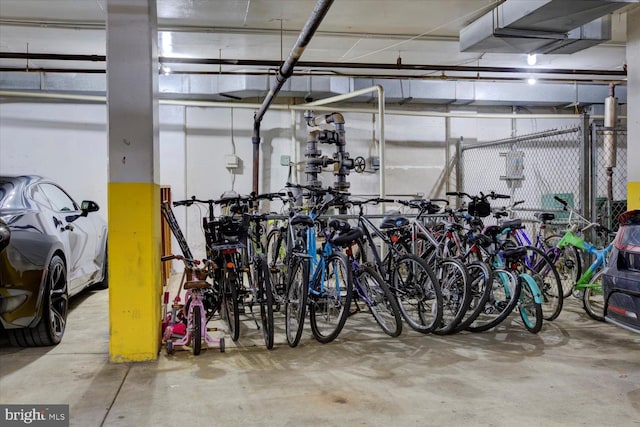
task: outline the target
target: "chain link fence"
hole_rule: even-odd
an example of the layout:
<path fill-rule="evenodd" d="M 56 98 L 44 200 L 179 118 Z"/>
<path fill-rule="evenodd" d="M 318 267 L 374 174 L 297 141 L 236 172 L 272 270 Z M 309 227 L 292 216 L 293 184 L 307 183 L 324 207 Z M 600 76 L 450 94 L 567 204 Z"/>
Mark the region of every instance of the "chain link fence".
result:
<path fill-rule="evenodd" d="M 584 133 L 581 124 L 588 122 L 588 118 L 575 125 L 502 140 L 480 143 L 462 144 L 460 148 L 459 190 L 472 195 L 493 191 L 511 195 L 511 201 L 496 200 L 491 206 L 507 205 L 515 201 L 524 200 L 517 208 L 517 216 L 526 221 L 533 221 L 535 211 L 555 211 L 557 222 L 561 223 L 569 216 L 553 198 L 558 196 L 593 220 L 613 230 L 617 230 L 617 217 L 626 210 L 627 198 L 627 132 L 625 128 L 608 128 L 593 124 Z"/>
<path fill-rule="evenodd" d="M 566 213 L 559 211 L 561 205 L 555 201 L 554 196 L 561 197 L 572 206 L 579 208 L 582 203 L 581 188 L 582 165 L 581 161 L 582 145 L 582 130 L 577 122 L 576 125 L 560 129 L 555 129 L 503 140 L 465 145 L 461 146 L 461 177 L 462 191 L 472 195 L 494 191 L 498 193 L 511 195 L 511 201 L 496 200 L 491 206 L 496 206 L 522 200 L 525 202 L 517 206 L 518 216 L 524 220 L 534 220 L 534 212 L 556 210 L 557 219 L 561 219 Z"/>

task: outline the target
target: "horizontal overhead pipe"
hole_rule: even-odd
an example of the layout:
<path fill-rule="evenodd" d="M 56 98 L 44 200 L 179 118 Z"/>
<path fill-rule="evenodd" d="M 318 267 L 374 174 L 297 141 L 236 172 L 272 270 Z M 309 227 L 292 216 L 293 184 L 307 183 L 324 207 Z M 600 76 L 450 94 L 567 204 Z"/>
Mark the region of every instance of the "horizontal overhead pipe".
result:
<path fill-rule="evenodd" d="M 480 72 L 491 73 L 544 74 L 571 75 L 614 76 L 620 77 L 628 75 L 625 70 L 570 69 L 550 68 L 524 67 L 465 66 L 424 64 L 400 64 L 340 62 L 298 61 L 294 64 L 305 68 L 313 68 L 320 69 L 327 68 L 332 70 L 339 69 L 359 69 L 382 70 L 462 72 L 476 73 Z M 218 58 L 187 58 L 162 56 L 158 58 L 159 63 L 174 64 L 244 66 L 257 67 L 279 67 L 281 62 L 273 60 L 222 59 Z M 18 59 L 41 60 L 106 62 L 106 56 L 102 55 L 48 54 L 30 53 L 0 52 L 0 59 Z"/>
<path fill-rule="evenodd" d="M 448 117 L 457 118 L 511 119 L 572 119 L 579 118 L 580 114 L 556 114 L 500 113 L 454 112 L 444 112 L 417 110 L 385 110 L 384 115 L 395 115 L 444 118 Z M 16 98 L 49 99 L 102 103 L 106 102 L 106 97 L 99 95 L 84 95 L 49 92 L 45 93 L 39 92 L 15 91 L 0 90 L 0 97 Z M 160 99 L 159 104 L 164 105 L 171 105 L 201 107 L 227 108 L 256 109 L 262 104 L 218 101 L 190 100 L 186 99 Z M 270 107 L 275 110 L 302 111 L 310 108 L 305 104 L 298 105 L 280 104 L 275 104 Z M 379 109 L 365 108 L 341 107 L 341 112 L 354 113 L 380 113 Z M 335 111 L 335 107 L 328 107 L 313 105 L 314 110 L 331 112 Z M 593 118 L 603 118 L 603 116 L 592 115 Z M 618 117 L 626 120 L 626 115 Z"/>
<path fill-rule="evenodd" d="M 295 44 L 291 50 L 287 59 L 279 68 L 276 75 L 276 85 L 270 89 L 267 95 L 259 109 L 254 115 L 254 121 L 252 141 L 253 147 L 253 192 L 259 193 L 259 164 L 260 124 L 263 117 L 286 81 L 292 74 L 295 66 L 328 11 L 334 0 L 318 0 L 310 16 L 302 30 Z"/>

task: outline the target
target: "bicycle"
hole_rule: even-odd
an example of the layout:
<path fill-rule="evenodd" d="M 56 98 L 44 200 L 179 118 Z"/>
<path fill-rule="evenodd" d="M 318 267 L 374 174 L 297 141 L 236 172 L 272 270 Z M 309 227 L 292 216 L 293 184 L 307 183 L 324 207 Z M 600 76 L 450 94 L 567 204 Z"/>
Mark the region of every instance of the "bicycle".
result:
<path fill-rule="evenodd" d="M 363 235 L 362 229 L 356 227 L 352 227 L 345 221 L 335 219 L 329 222 L 329 227 L 339 232 L 333 237 L 331 243 L 336 247 L 343 247 L 350 263 L 353 275 L 353 300 L 357 309 L 349 314 L 352 315 L 361 311 L 357 303 L 362 300 L 380 327 L 388 336 L 397 337 L 402 333 L 402 319 L 397 301 L 389 287 L 375 270 L 369 266 L 361 263 L 352 248 Z"/>
<path fill-rule="evenodd" d="M 489 320 L 485 323 L 472 325 L 469 330 L 476 332 L 487 330 L 501 323 L 511 312 L 516 306 L 525 327 L 530 333 L 537 333 L 542 329 L 543 315 L 542 307 L 543 297 L 536 281 L 527 271 L 526 261 L 527 247 L 511 247 L 505 237 L 518 224 L 510 223 L 499 225 L 490 226 L 485 229 L 485 238 L 477 237 L 474 241 L 479 244 L 480 249 L 487 257 L 493 268 L 494 280 L 492 286 L 493 293 L 487 304 L 486 311 L 491 311 L 497 314 L 494 318 Z"/>
<path fill-rule="evenodd" d="M 272 286 L 267 256 L 264 249 L 263 238 L 265 234 L 263 224 L 267 219 L 269 215 L 257 212 L 257 204 L 252 212 L 243 214 L 253 226 L 248 226 L 247 243 L 243 258 L 244 265 L 248 267 L 251 272 L 248 276 L 250 298 L 247 304 L 253 316 L 253 304 L 257 302 L 260 308 L 261 327 L 265 344 L 267 349 L 272 349 L 274 345 L 274 308 L 277 304 L 277 295 Z M 236 202 L 249 205 L 260 200 L 270 200 L 284 196 L 278 192 L 258 195 L 253 194 L 248 197 L 238 197 Z"/>
<path fill-rule="evenodd" d="M 438 212 L 441 208 L 434 203 L 439 202 L 448 202 L 447 200 L 439 199 L 426 200 L 422 199 L 396 200 L 397 203 L 419 211 L 415 220 L 409 221 L 409 226 L 398 230 L 399 239 L 397 243 L 409 251 L 419 256 L 427 262 L 438 279 L 443 299 L 443 314 L 440 324 L 432 333 L 439 334 L 447 334 L 456 331 L 470 306 L 472 297 L 472 283 L 466 266 L 459 260 L 445 255 L 443 248 L 438 240 L 422 222 L 425 214 Z"/>
<path fill-rule="evenodd" d="M 245 248 L 248 229 L 247 219 L 242 216 L 243 212 L 233 205 L 237 202 L 239 196 L 235 195 L 215 200 L 198 200 L 193 195 L 191 199 L 173 202 L 173 206 L 190 206 L 196 203 L 207 204 L 209 213 L 202 219 L 205 238 L 206 258 L 219 267 L 213 271 L 214 283 L 213 290 L 215 297 L 215 310 L 211 311 L 211 317 L 216 310 L 220 312 L 228 327 L 230 336 L 234 342 L 239 339 L 240 329 L 240 313 L 239 304 L 244 295 L 243 280 L 241 268 L 242 264 L 242 255 L 240 250 Z M 231 214 L 215 217 L 214 205 L 224 205 L 231 210 Z"/>
<path fill-rule="evenodd" d="M 204 260 L 204 268 L 197 267 L 200 261 L 189 259 L 179 255 L 168 255 L 161 258 L 163 262 L 175 259 L 184 261 L 185 268 L 178 292 L 174 300 L 172 313 L 165 319 L 166 326 L 163 336 L 166 346 L 166 351 L 169 355 L 173 353 L 176 346 L 183 346 L 191 344 L 191 348 L 194 355 L 200 355 L 202 340 L 207 345 L 219 345 L 220 353 L 225 351 L 225 338 L 215 339 L 208 334 L 206 312 L 203 302 L 203 291 L 211 286 L 206 280 L 216 267 L 210 260 Z M 173 333 L 175 329 L 175 325 L 180 322 L 186 322 L 185 334 L 174 342 Z M 186 291 L 184 307 L 179 303 L 181 288 Z"/>
<path fill-rule="evenodd" d="M 542 306 L 544 319 L 551 321 L 557 318 L 562 310 L 564 295 L 561 278 L 556 268 L 556 263 L 563 258 L 562 254 L 570 252 L 557 247 L 551 247 L 543 243 L 544 238 L 539 231 L 536 235 L 534 246 L 519 218 L 501 222 L 503 226 L 512 225 L 512 231 L 507 237 L 506 245 L 526 248 L 526 253 L 524 259 L 528 274 L 532 276 L 536 281 L 543 297 L 543 302 Z M 524 201 L 518 201 L 493 213 L 496 219 L 509 216 L 515 206 L 524 203 Z M 567 265 L 563 261 L 563 266 Z"/>
<path fill-rule="evenodd" d="M 595 320 L 600 321 L 604 321 L 605 306 L 604 299 L 604 294 L 602 286 L 602 275 L 606 266 L 608 257 L 613 247 L 613 242 L 603 248 L 599 249 L 574 233 L 578 231 L 578 224 L 572 224 L 559 241 L 557 245 L 560 249 L 567 246 L 573 246 L 596 258 L 578 280 L 572 288 L 581 293 L 582 293 L 583 307 L 588 315 Z M 605 232 L 608 234 L 613 234 L 610 230 L 599 224 L 590 221 L 573 208 L 569 206 L 567 202 L 555 195 L 554 199 L 563 205 L 563 210 L 570 211 L 569 222 L 574 215 L 581 221 L 588 224 L 580 230 L 582 234 L 591 228 L 595 228 L 596 232 Z"/>
<path fill-rule="evenodd" d="M 396 299 L 402 316 L 413 330 L 423 333 L 430 333 L 439 326 L 443 315 L 443 298 L 439 283 L 433 272 L 426 262 L 417 255 L 407 253 L 399 248 L 394 242 L 398 237 L 393 236 L 398 229 L 408 225 L 408 219 L 397 216 L 386 216 L 378 229 L 363 213 L 363 206 L 367 204 L 394 203 L 392 199 L 376 198 L 358 201 L 350 199 L 344 206 L 359 206 L 358 219 L 358 227 L 364 232 L 359 246 L 368 247 L 373 257 L 372 266 L 389 286 L 392 293 Z M 378 237 L 387 250 L 383 258 L 377 248 L 374 240 L 374 236 Z"/>
<path fill-rule="evenodd" d="M 296 283 L 296 288 L 292 288 L 292 279 L 288 279 L 289 287 L 286 314 L 287 337 L 290 345 L 294 346 L 298 344 L 303 328 L 306 305 L 309 305 L 310 324 L 313 335 L 320 343 L 328 343 L 336 339 L 343 328 L 347 318 L 352 297 L 353 281 L 351 267 L 345 254 L 335 250 L 331 242 L 333 235 L 325 226 L 320 231 L 324 240 L 318 252 L 315 225 L 319 216 L 333 204 L 345 197 L 345 193 L 294 184 L 286 184 L 291 188 L 297 188 L 310 191 L 313 201 L 309 215 L 298 214 L 289 221 L 292 226 L 303 225 L 307 232 L 301 242 L 306 246 L 306 256 L 298 258 L 308 265 L 309 277 L 306 290 L 298 288 L 304 282 Z M 332 195 L 331 200 L 323 201 L 324 195 Z M 297 274 L 297 271 L 289 271 L 288 274 Z M 304 266 L 303 271 L 308 268 Z"/>

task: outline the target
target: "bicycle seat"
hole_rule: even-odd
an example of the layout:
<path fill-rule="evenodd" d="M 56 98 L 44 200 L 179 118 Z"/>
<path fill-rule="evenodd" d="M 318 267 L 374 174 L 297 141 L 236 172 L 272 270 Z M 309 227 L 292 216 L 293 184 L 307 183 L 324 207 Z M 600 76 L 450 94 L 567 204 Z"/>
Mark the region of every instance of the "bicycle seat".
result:
<path fill-rule="evenodd" d="M 334 219 L 329 222 L 329 227 L 334 229 L 341 233 L 348 231 L 351 227 L 351 225 L 347 222 L 343 220 L 338 219 Z"/>
<path fill-rule="evenodd" d="M 353 227 L 346 231 L 342 232 L 337 236 L 332 239 L 331 243 L 336 246 L 347 246 L 356 240 L 363 236 L 363 232 L 361 228 L 357 227 Z"/>
<path fill-rule="evenodd" d="M 507 228 L 516 229 L 522 228 L 522 220 L 518 218 L 519 219 L 514 219 L 503 221 L 501 225 L 502 229 L 503 230 Z"/>
<path fill-rule="evenodd" d="M 515 247 L 513 248 L 507 248 L 503 250 L 503 256 L 508 260 L 512 260 L 519 259 L 523 258 L 526 254 L 528 250 L 524 247 Z"/>
<path fill-rule="evenodd" d="M 388 229 L 406 226 L 409 224 L 409 219 L 405 217 L 395 214 L 391 215 L 388 215 L 384 217 L 380 225 L 380 229 Z"/>
<path fill-rule="evenodd" d="M 296 214 L 290 221 L 291 225 L 295 226 L 298 225 L 302 225 L 308 227 L 312 227 L 314 226 L 314 222 L 308 215 L 300 214 Z"/>
<path fill-rule="evenodd" d="M 500 226 L 494 225 L 490 225 L 492 226 L 488 226 L 483 230 L 483 234 L 493 238 L 495 237 L 502 232 L 504 228 Z"/>
<path fill-rule="evenodd" d="M 543 222 L 551 221 L 555 219 L 555 214 L 553 213 L 547 212 L 543 212 L 541 213 L 537 213 L 533 215 L 538 219 Z"/>
<path fill-rule="evenodd" d="M 210 287 L 210 285 L 208 282 L 201 280 L 195 280 L 193 281 L 189 281 L 185 282 L 183 287 L 185 290 L 192 289 L 205 289 Z"/>

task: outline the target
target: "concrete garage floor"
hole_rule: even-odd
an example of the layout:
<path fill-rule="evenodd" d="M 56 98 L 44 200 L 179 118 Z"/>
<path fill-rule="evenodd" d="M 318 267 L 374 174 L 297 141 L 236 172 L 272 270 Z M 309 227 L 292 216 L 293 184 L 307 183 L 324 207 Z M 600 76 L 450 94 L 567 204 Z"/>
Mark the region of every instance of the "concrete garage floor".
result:
<path fill-rule="evenodd" d="M 212 348 L 195 357 L 187 350 L 167 357 L 163 349 L 157 361 L 133 364 L 112 364 L 108 362 L 108 291 L 88 291 L 72 301 L 66 336 L 56 348 L 15 349 L 3 341 L 0 347 L 0 403 L 70 404 L 71 426 L 178 426 L 186 423 L 217 426 L 254 425 L 283 426 L 332 425 L 439 426 L 479 425 L 495 426 L 640 425 L 640 336 L 608 324 L 589 321 L 577 300 L 570 299 L 565 310 L 555 322 L 547 322 L 538 336 L 527 333 L 512 314 L 509 324 L 487 333 L 439 337 L 406 331 L 398 338 L 389 338 L 380 333 L 369 314 L 361 313 L 351 317 L 338 341 L 322 346 L 307 333 L 298 348 L 289 348 L 280 330 L 275 350 L 267 351 L 261 343 L 261 334 L 246 321 L 237 347 L 228 342 L 226 354 Z"/>

